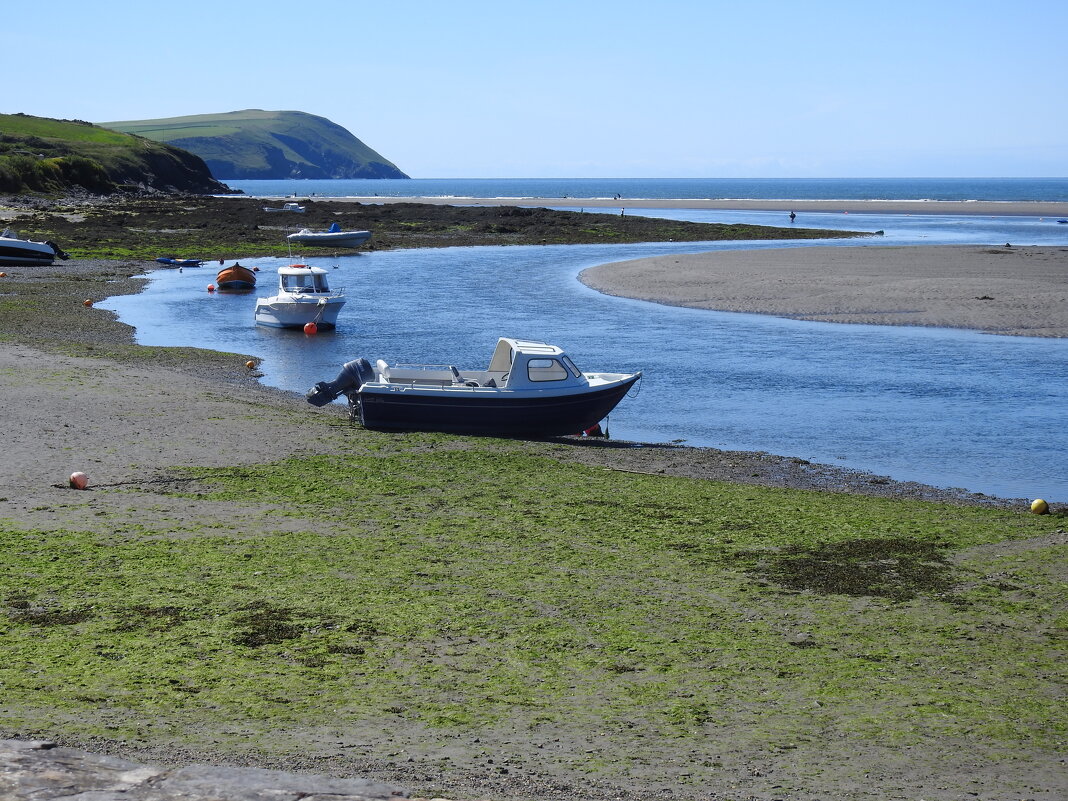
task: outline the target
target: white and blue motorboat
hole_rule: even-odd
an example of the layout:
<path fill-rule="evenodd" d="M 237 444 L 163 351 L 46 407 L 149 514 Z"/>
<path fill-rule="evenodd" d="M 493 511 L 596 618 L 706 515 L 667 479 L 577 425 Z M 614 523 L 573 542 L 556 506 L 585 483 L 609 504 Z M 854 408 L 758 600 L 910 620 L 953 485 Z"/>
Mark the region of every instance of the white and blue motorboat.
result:
<path fill-rule="evenodd" d="M 40 242 L 22 239 L 11 229 L 4 229 L 0 236 L 0 265 L 27 266 L 51 266 L 56 258 L 65 260 L 70 257 L 54 243 L 50 241 Z"/>
<path fill-rule="evenodd" d="M 287 240 L 291 243 L 323 247 L 357 248 L 371 238 L 371 232 L 367 230 L 356 230 L 348 231 L 342 230 L 339 224 L 334 222 L 327 231 L 313 231 L 306 228 L 287 236 Z"/>
<path fill-rule="evenodd" d="M 318 383 L 306 395 L 308 402 L 321 407 L 346 394 L 352 419 L 371 429 L 440 431 L 495 436 L 542 438 L 582 433 L 598 425 L 641 378 L 641 373 L 583 373 L 559 347 L 538 341 L 500 337 L 486 370 L 462 370 L 450 365 L 391 365 L 379 359 L 373 367 L 366 358 L 346 363 L 335 381 Z"/>

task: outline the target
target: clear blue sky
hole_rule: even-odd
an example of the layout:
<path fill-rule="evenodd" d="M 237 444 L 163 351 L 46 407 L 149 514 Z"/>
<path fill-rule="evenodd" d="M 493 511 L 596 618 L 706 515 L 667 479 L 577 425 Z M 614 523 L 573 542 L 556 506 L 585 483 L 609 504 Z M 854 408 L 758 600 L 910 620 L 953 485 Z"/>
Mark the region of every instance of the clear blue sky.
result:
<path fill-rule="evenodd" d="M 343 0 L 118 2 L 111 0 L 43 0 L 5 16 L 0 111 L 95 121 L 155 118 L 253 108 L 307 111 L 336 121 L 413 177 L 646 177 L 1068 176 L 1068 3 L 1063 0 L 908 0 L 868 1 L 676 0 Z"/>

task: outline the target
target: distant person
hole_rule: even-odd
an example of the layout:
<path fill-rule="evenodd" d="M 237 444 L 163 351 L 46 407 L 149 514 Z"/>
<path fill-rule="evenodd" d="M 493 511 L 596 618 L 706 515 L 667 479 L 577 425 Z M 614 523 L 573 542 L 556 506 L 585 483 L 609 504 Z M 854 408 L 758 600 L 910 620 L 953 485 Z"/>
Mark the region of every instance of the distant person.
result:
<path fill-rule="evenodd" d="M 795 212 L 791 211 L 789 215 L 789 218 L 792 224 L 795 220 L 796 216 Z"/>

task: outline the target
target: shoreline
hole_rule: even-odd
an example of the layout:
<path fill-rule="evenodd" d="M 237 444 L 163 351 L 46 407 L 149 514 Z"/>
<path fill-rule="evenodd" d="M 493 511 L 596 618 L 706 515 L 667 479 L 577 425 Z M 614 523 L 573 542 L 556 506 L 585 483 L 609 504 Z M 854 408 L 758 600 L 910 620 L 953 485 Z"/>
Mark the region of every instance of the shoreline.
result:
<path fill-rule="evenodd" d="M 258 443 L 259 421 L 244 421 L 239 411 L 242 403 L 268 404 L 280 415 L 306 411 L 302 394 L 261 384 L 257 370 L 245 366 L 258 355 L 229 353 L 187 347 L 164 348 L 136 345 L 131 327 L 111 313 L 82 305 L 85 298 L 95 302 L 116 295 L 140 294 L 146 282 L 142 273 L 162 268 L 152 262 L 75 259 L 49 267 L 8 273 L 4 288 L 30 304 L 48 302 L 51 327 L 39 327 L 33 314 L 22 321 L 9 314 L 0 323 L 0 366 L 25 372 L 25 380 L 0 383 L 0 400 L 13 414 L 7 457 L 0 466 L 0 478 L 10 496 L 0 500 L 0 515 L 37 523 L 30 499 L 51 494 L 50 483 L 90 462 L 99 481 L 128 479 L 130 454 L 113 450 L 116 441 L 133 449 L 142 468 L 152 473 L 179 463 L 213 464 L 233 457 L 230 446 L 244 453 L 242 461 L 269 461 L 282 455 L 276 444 Z M 812 463 L 798 455 L 612 440 L 605 443 L 563 440 L 569 447 L 562 457 L 608 468 L 766 486 L 838 492 L 876 497 L 917 499 L 955 504 L 1024 508 L 1028 501 L 892 478 L 857 469 Z M 126 423 L 114 414 L 119 399 L 137 419 L 165 406 L 166 437 L 133 438 Z M 63 370 L 97 376 L 81 388 L 79 398 L 61 396 L 35 385 L 33 376 Z M 34 419 L 70 419 L 75 414 L 84 421 L 76 432 L 62 426 L 43 437 Z M 222 417 L 232 420 L 223 439 L 214 420 Z M 300 425 L 320 429 L 322 410 Z M 325 446 L 317 436 L 300 444 L 313 450 Z M 218 404 L 235 407 L 223 416 L 211 408 Z M 339 406 L 329 416 L 347 419 L 347 411 Z M 146 387 L 146 392 L 129 394 L 129 386 Z M 62 464 L 41 456 L 50 451 Z"/>
<path fill-rule="evenodd" d="M 334 197 L 313 195 L 262 196 L 266 201 L 308 197 L 324 201 L 372 204 L 417 203 L 436 205 L 492 206 L 536 206 L 550 208 L 575 208 L 692 209 L 826 213 L 856 213 L 985 216 L 1030 216 L 1068 219 L 1068 202 L 1025 201 L 854 200 L 791 200 L 735 199 L 577 198 L 513 197 L 483 198 L 479 197 L 367 196 Z"/>
<path fill-rule="evenodd" d="M 591 289 L 612 295 L 662 304 L 717 311 L 751 313 L 818 322 L 955 328 L 1004 335 L 1056 338 L 1068 337 L 1068 247 L 1003 247 L 968 245 L 808 247 L 709 252 L 654 257 L 594 266 L 581 272 L 578 279 Z"/>

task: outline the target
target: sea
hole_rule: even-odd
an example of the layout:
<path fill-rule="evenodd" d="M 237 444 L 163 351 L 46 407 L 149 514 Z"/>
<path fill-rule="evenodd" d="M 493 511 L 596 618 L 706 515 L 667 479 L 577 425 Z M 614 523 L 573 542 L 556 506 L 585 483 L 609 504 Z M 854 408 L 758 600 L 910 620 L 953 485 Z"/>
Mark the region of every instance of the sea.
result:
<path fill-rule="evenodd" d="M 398 179 L 312 180 L 223 180 L 227 185 L 253 196 L 400 197 L 546 198 L 607 199 L 617 198 L 642 199 L 864 200 L 1033 201 L 1068 202 L 1068 178 L 831 178 L 827 179 Z"/>
<path fill-rule="evenodd" d="M 642 383 L 612 414 L 606 424 L 612 439 L 765 452 L 872 472 L 880 476 L 1013 498 L 1068 502 L 1068 340 L 999 336 L 953 329 L 832 324 L 679 308 L 603 295 L 581 284 L 578 273 L 597 264 L 676 253 L 777 247 L 963 244 L 1068 246 L 1068 226 L 1050 218 L 1011 215 L 829 214 L 804 212 L 797 222 L 812 227 L 884 232 L 870 239 L 417 249 L 237 259 L 261 270 L 260 287 L 246 296 L 206 292 L 217 267 L 154 271 L 143 294 L 110 298 L 101 304 L 135 327 L 140 344 L 190 346 L 258 356 L 264 384 L 303 393 L 318 381 L 333 379 L 343 363 L 357 357 L 484 368 L 499 335 L 539 339 L 563 346 L 584 371 L 643 371 Z M 670 181 L 581 180 L 227 181 L 255 196 L 569 197 L 580 201 L 591 197 L 902 200 L 1068 201 L 1068 179 L 879 179 Z M 336 330 L 312 336 L 256 326 L 251 318 L 256 297 L 275 294 L 274 270 L 296 259 L 329 269 L 329 279 L 349 297 Z M 782 225 L 783 212 L 666 209 L 645 210 L 629 199 L 626 213 L 691 220 Z"/>

